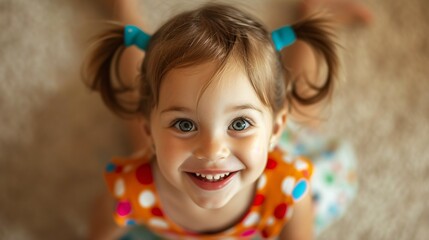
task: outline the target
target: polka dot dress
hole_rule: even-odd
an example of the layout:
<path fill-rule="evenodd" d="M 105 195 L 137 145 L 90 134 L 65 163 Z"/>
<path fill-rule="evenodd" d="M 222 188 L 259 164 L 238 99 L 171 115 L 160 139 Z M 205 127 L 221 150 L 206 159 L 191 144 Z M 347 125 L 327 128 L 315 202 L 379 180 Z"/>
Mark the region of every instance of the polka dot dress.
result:
<path fill-rule="evenodd" d="M 292 159 L 286 154 L 277 149 L 269 154 L 266 168 L 257 183 L 257 189 L 250 207 L 242 219 L 225 231 L 213 234 L 201 234 L 187 231 L 170 220 L 163 211 L 155 186 L 150 164 L 147 159 L 114 159 L 106 167 L 105 178 L 110 192 L 117 200 L 114 218 L 119 225 L 126 226 L 142 225 L 154 233 L 167 238 L 182 239 L 228 239 L 228 237 L 237 238 L 248 238 L 257 237 L 270 238 L 278 236 L 286 222 L 292 217 L 294 203 L 298 201 L 309 192 L 309 180 L 312 174 L 313 168 L 310 162 L 303 158 Z"/>

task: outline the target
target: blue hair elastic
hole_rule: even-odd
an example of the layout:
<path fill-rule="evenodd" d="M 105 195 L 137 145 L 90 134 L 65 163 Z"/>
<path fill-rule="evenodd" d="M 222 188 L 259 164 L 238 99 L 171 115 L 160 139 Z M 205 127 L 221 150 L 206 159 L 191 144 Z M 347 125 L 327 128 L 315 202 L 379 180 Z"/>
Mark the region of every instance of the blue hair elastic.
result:
<path fill-rule="evenodd" d="M 127 47 L 134 45 L 141 49 L 141 50 L 146 51 L 150 40 L 151 36 L 146 33 L 139 28 L 133 25 L 126 25 L 124 29 L 124 45 Z"/>
<path fill-rule="evenodd" d="M 294 31 L 291 26 L 285 26 L 276 30 L 271 33 L 273 42 L 277 51 L 280 51 L 285 47 L 292 45 L 296 40 L 296 36 Z"/>

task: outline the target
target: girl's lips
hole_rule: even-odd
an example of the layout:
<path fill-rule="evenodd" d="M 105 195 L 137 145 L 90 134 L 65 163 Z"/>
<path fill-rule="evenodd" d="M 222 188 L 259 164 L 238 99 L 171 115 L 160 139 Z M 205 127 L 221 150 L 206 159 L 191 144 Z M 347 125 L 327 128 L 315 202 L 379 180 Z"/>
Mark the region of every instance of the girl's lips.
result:
<path fill-rule="evenodd" d="M 198 173 L 193 173 L 187 172 L 188 175 L 195 184 L 199 187 L 205 190 L 217 190 L 222 188 L 226 186 L 233 178 L 237 171 L 235 172 L 221 172 L 208 174 Z"/>

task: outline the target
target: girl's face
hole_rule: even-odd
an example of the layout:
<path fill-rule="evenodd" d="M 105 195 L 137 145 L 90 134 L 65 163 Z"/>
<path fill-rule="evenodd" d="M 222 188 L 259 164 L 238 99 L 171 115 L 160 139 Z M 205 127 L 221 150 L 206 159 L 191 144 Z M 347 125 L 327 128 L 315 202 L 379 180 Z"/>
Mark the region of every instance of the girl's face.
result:
<path fill-rule="evenodd" d="M 219 78 L 215 78 L 201 96 L 200 94 L 204 85 L 210 78 L 215 70 L 215 64 L 207 63 L 196 66 L 171 70 L 166 76 L 161 86 L 158 106 L 152 111 L 150 121 L 150 134 L 154 145 L 157 158 L 157 165 L 163 178 L 172 186 L 189 197 L 198 206 L 208 209 L 220 208 L 230 201 L 236 194 L 256 181 L 263 171 L 266 165 L 268 149 L 273 137 L 281 132 L 281 126 L 284 122 L 284 116 L 274 120 L 270 109 L 260 101 L 245 73 L 237 67 L 228 66 Z"/>

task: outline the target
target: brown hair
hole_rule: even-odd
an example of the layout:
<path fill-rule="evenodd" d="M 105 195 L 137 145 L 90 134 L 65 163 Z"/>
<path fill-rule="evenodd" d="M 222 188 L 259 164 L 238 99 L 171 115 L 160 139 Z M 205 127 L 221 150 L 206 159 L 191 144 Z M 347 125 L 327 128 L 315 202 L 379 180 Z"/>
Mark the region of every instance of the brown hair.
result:
<path fill-rule="evenodd" d="M 159 92 L 163 79 L 167 72 L 175 68 L 185 67 L 209 61 L 217 62 L 220 72 L 231 57 L 241 64 L 248 76 L 254 89 L 262 102 L 271 108 L 274 114 L 283 109 L 288 98 L 302 104 L 313 104 L 324 98 L 329 94 L 337 69 L 338 62 L 331 36 L 324 26 L 322 20 L 318 19 L 303 20 L 292 26 L 298 38 L 310 44 L 314 49 L 322 54 L 328 67 L 327 79 L 322 87 L 314 87 L 318 92 L 309 98 L 302 98 L 295 89 L 291 79 L 284 76 L 286 71 L 282 66 L 279 53 L 275 51 L 270 34 L 263 25 L 253 18 L 234 7 L 218 4 L 208 4 L 197 9 L 179 14 L 168 21 L 152 36 L 141 68 L 138 85 L 128 86 L 121 81 L 118 75 L 118 61 L 125 48 L 123 44 L 123 32 L 124 26 L 116 25 L 98 36 L 93 49 L 84 65 L 84 78 L 91 89 L 99 91 L 106 105 L 117 114 L 124 116 L 137 113 L 141 113 L 148 118 L 152 109 L 157 105 L 159 98 Z M 135 92 L 137 87 L 139 91 L 138 101 L 125 101 L 124 95 Z M 289 93 L 285 89 L 292 89 Z"/>

